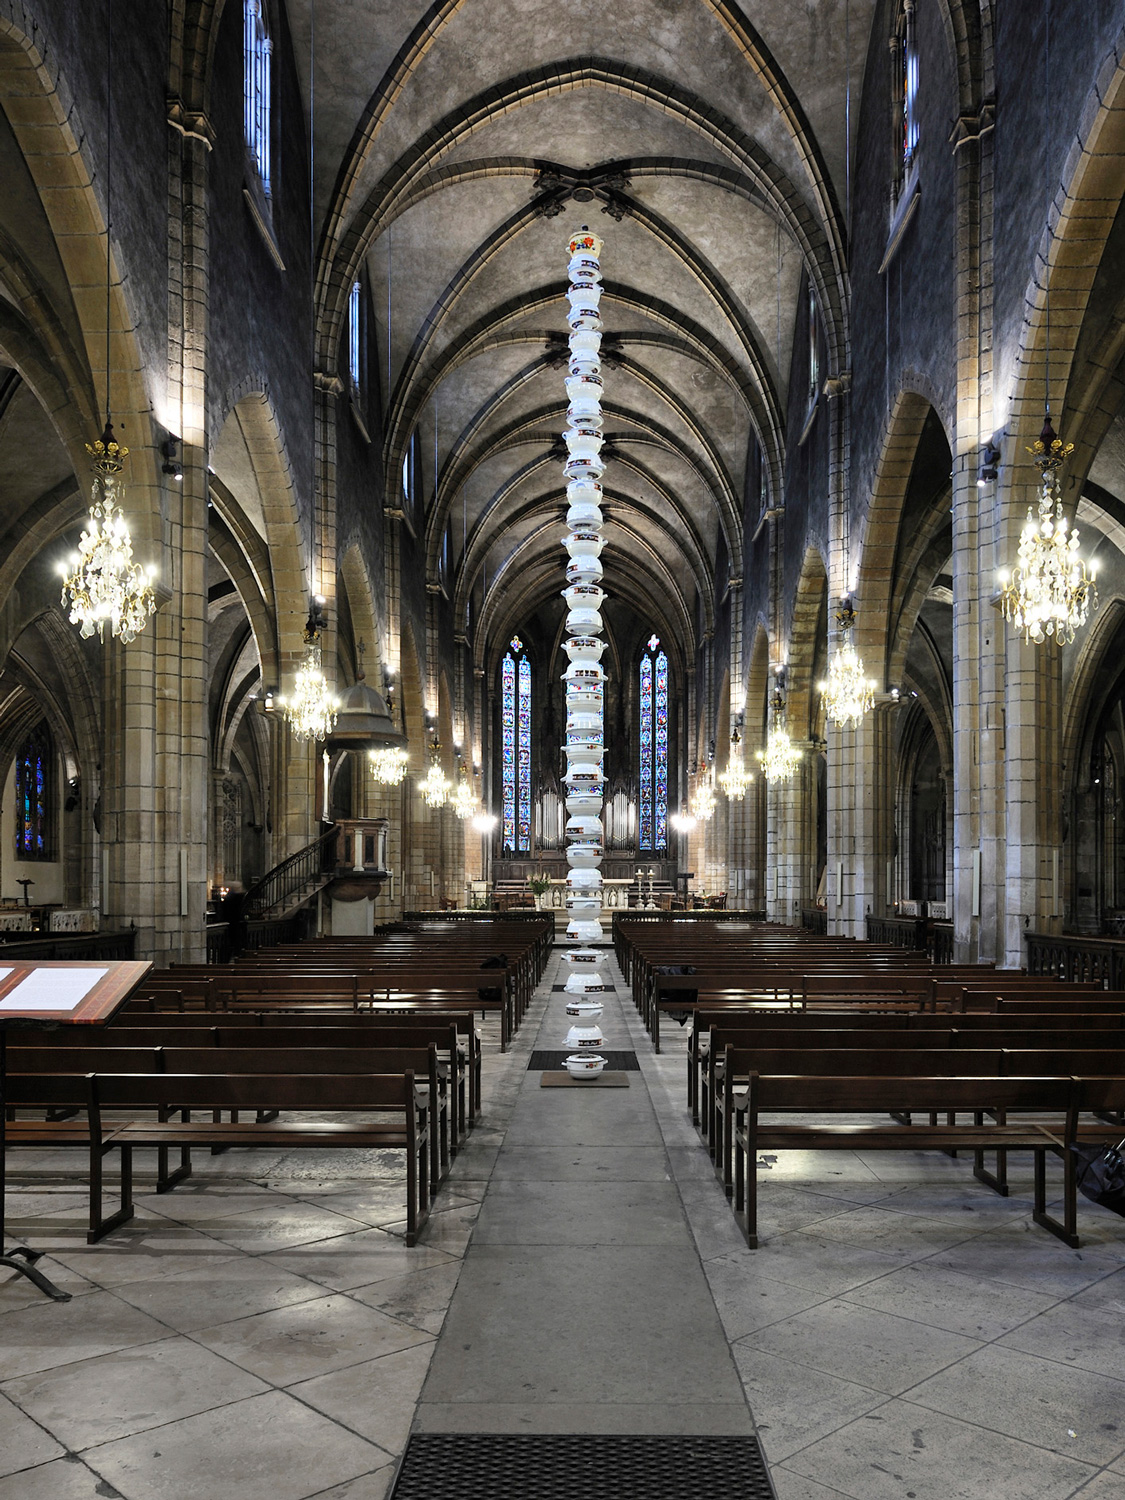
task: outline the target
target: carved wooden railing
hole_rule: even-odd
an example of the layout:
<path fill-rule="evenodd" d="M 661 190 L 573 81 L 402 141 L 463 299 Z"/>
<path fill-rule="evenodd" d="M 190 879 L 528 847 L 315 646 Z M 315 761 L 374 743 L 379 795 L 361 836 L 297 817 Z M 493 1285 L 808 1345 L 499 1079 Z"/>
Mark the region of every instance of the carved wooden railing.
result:
<path fill-rule="evenodd" d="M 868 914 L 865 923 L 866 939 L 871 942 L 912 951 L 922 951 L 926 949 L 926 921 L 919 918 L 879 917 Z"/>
<path fill-rule="evenodd" d="M 0 955 L 40 961 L 65 960 L 86 961 L 97 960 L 124 961 L 131 960 L 135 957 L 136 929 L 131 929 L 84 934 L 37 935 L 29 939 L 0 942 Z"/>
<path fill-rule="evenodd" d="M 1056 978 L 1069 982 L 1097 982 L 1104 988 L 1115 990 L 1125 988 L 1125 940 L 1091 937 L 1071 934 L 1057 935 L 1029 932 L 1025 936 L 1027 969 L 1030 974 Z"/>

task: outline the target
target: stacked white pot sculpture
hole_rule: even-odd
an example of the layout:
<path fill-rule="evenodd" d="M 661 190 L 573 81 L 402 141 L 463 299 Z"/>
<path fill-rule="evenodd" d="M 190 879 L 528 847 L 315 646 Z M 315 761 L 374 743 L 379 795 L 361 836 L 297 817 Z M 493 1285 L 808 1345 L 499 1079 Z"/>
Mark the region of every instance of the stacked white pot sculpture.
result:
<path fill-rule="evenodd" d="M 566 386 L 569 403 L 564 438 L 569 455 L 565 467 L 568 507 L 563 541 L 568 557 L 564 595 L 568 606 L 564 647 L 570 662 L 565 673 L 567 721 L 564 749 L 569 873 L 567 879 L 568 937 L 582 944 L 602 938 L 602 808 L 604 777 L 604 670 L 599 662 L 604 650 L 600 553 L 602 549 L 602 428 L 600 354 L 602 324 L 599 311 L 601 293 L 600 238 L 584 226 L 568 240 L 570 358 Z M 565 988 L 573 995 L 603 989 L 603 982 L 595 964 L 580 950 L 569 955 L 571 973 Z"/>

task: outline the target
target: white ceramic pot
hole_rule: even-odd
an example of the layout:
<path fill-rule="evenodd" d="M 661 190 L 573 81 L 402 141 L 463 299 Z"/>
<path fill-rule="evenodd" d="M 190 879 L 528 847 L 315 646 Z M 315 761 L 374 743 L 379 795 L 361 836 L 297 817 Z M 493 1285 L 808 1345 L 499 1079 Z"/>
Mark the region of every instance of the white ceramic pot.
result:
<path fill-rule="evenodd" d="M 568 459 L 564 467 L 564 473 L 568 479 L 582 475 L 591 475 L 598 478 L 604 473 L 605 463 L 600 456 L 578 455 Z"/>
<path fill-rule="evenodd" d="M 573 311 L 590 309 L 598 311 L 602 289 L 601 284 L 596 282 L 588 285 L 584 284 L 567 287 L 567 299 Z"/>
<path fill-rule="evenodd" d="M 586 609 L 599 610 L 606 597 L 605 592 L 595 584 L 574 584 L 569 586 L 563 591 L 563 596 L 569 609 Z"/>
<path fill-rule="evenodd" d="M 593 331 L 600 332 L 603 326 L 596 308 L 586 305 L 576 307 L 572 306 L 567 317 L 567 322 L 572 333 L 579 331 Z"/>
<path fill-rule="evenodd" d="M 566 880 L 567 889 L 574 891 L 590 891 L 602 889 L 603 879 L 600 869 L 568 869 Z M 595 832 L 588 835 L 596 841 L 600 835 L 601 829 L 600 819 L 583 819 L 579 821 L 593 823 Z"/>
<path fill-rule="evenodd" d="M 572 529 L 563 535 L 561 540 L 570 558 L 582 556 L 600 556 L 606 542 L 599 529 L 582 527 Z"/>
<path fill-rule="evenodd" d="M 585 966 L 587 967 L 596 966 L 605 956 L 597 950 L 576 948 L 568 951 L 563 955 L 564 962 L 573 967 Z"/>
<path fill-rule="evenodd" d="M 593 788 L 565 797 L 565 804 L 568 814 L 576 815 L 591 816 L 599 820 L 603 805 L 603 799 L 599 788 L 596 793 Z"/>
<path fill-rule="evenodd" d="M 592 1054 L 570 1056 L 566 1059 L 564 1065 L 572 1078 L 580 1081 L 584 1079 L 594 1079 L 604 1071 L 607 1059 Z"/>
<path fill-rule="evenodd" d="M 568 1032 L 564 1045 L 575 1051 L 595 1051 L 602 1046 L 604 1041 L 600 1027 L 595 1025 L 587 1026 L 580 1026 L 574 1025 Z"/>
<path fill-rule="evenodd" d="M 594 555 L 581 555 L 571 559 L 565 571 L 565 576 L 568 583 L 583 582 L 600 582 L 603 574 L 603 568 L 600 559 Z"/>
<path fill-rule="evenodd" d="M 599 610 L 592 609 L 579 609 L 567 611 L 564 627 L 567 635 L 600 634 L 604 627 L 604 622 Z"/>
<path fill-rule="evenodd" d="M 604 853 L 602 843 L 593 841 L 571 844 L 566 855 L 569 866 L 573 868 L 598 868 Z"/>
<path fill-rule="evenodd" d="M 583 944 L 601 941 L 604 936 L 604 931 L 599 921 L 581 921 L 577 919 L 571 919 L 568 923 L 566 930 L 566 936 L 568 940 Z"/>
<path fill-rule="evenodd" d="M 569 347 L 572 353 L 586 352 L 595 355 L 599 355 L 601 343 L 601 334 L 594 331 L 581 329 L 571 333 L 569 337 Z"/>
<path fill-rule="evenodd" d="M 573 455 L 583 454 L 596 455 L 600 452 L 604 440 L 600 431 L 594 425 L 580 425 L 566 429 L 563 435 L 569 452 Z"/>
<path fill-rule="evenodd" d="M 566 733 L 579 732 L 587 730 L 601 732 L 603 728 L 602 714 L 591 712 L 578 711 L 568 715 L 565 725 Z"/>
<path fill-rule="evenodd" d="M 591 787 L 601 788 L 604 784 L 604 775 L 601 768 L 588 763 L 569 766 L 563 778 L 568 794 L 577 793 Z"/>
<path fill-rule="evenodd" d="M 586 251 L 581 251 L 577 254 L 572 256 L 568 262 L 568 276 L 571 281 L 577 281 L 593 279 L 600 279 L 601 274 L 599 257 Z"/>
<path fill-rule="evenodd" d="M 584 503 L 600 504 L 603 498 L 603 490 L 599 481 L 587 479 L 571 481 L 567 486 L 567 500 L 569 505 Z"/>
<path fill-rule="evenodd" d="M 595 997 L 601 991 L 602 975 L 594 969 L 577 969 L 568 975 L 564 987 L 567 994 L 586 998 L 567 1002 L 566 1013 L 573 1018 L 588 1023 L 594 1023 L 601 1019 L 603 1008 L 602 1002 Z"/>
<path fill-rule="evenodd" d="M 600 745 L 574 744 L 568 743 L 562 747 L 567 759 L 567 774 L 583 765 L 588 765 L 599 767 L 604 766 L 605 747 Z"/>
<path fill-rule="evenodd" d="M 592 920 L 600 917 L 603 906 L 600 893 L 583 894 L 579 893 L 568 894 L 565 903 L 566 909 L 571 916 L 581 920 Z"/>
<path fill-rule="evenodd" d="M 567 422 L 570 427 L 577 427 L 581 426 L 594 427 L 600 431 L 604 424 L 604 414 L 600 407 L 587 404 L 585 408 L 580 411 L 568 405 L 566 414 Z"/>
<path fill-rule="evenodd" d="M 603 831 L 600 819 L 594 816 L 584 815 L 576 815 L 568 818 L 565 828 L 565 835 L 567 839 L 581 842 L 590 841 L 597 842 L 601 837 Z M 585 882 L 581 882 L 581 886 L 585 887 Z"/>
<path fill-rule="evenodd" d="M 605 463 L 600 456 L 578 455 L 568 459 L 564 466 L 564 473 L 568 479 L 582 475 L 591 475 L 598 478 L 604 473 Z"/>
<path fill-rule="evenodd" d="M 566 979 L 564 987 L 567 994 L 583 996 L 587 1005 L 597 1007 L 596 1012 L 586 1015 L 582 1018 L 589 1023 L 601 1020 L 602 1002 L 598 996 L 613 989 L 606 982 L 602 974 L 594 968 L 575 969 Z M 577 1013 L 572 1007 L 573 1002 L 567 1002 L 567 1014 L 572 1016 Z"/>

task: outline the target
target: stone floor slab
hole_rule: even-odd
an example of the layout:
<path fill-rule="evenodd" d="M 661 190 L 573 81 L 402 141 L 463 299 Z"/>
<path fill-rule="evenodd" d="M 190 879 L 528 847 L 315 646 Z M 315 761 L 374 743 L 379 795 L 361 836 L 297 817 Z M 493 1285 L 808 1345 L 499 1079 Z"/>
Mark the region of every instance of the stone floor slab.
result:
<path fill-rule="evenodd" d="M 0 1476 L 42 1465 L 64 1454 L 65 1449 L 42 1426 L 27 1415 L 5 1395 L 0 1395 Z"/>
<path fill-rule="evenodd" d="M 842 1378 L 860 1380 L 863 1384 L 890 1394 L 899 1394 L 932 1373 L 965 1358 L 981 1347 L 979 1341 L 931 1327 L 921 1337 L 918 1324 L 841 1299 L 827 1302 L 749 1335 L 740 1342 Z"/>
<path fill-rule="evenodd" d="M 391 1454 L 400 1452 L 409 1434 L 417 1400 L 428 1370 L 434 1345 L 426 1343 L 302 1382 L 289 1388 L 292 1394 Z"/>
<path fill-rule="evenodd" d="M 0 1381 L 166 1338 L 170 1330 L 156 1320 L 131 1307 L 112 1294 L 101 1290 L 61 1304 L 40 1298 L 36 1304 L 0 1315 Z"/>
<path fill-rule="evenodd" d="M 788 1467 L 859 1500 L 902 1500 L 907 1493 L 917 1500 L 1065 1500 L 1090 1474 L 1090 1465 L 1012 1440 L 965 1421 L 936 1416 L 906 1402 L 891 1402 L 787 1459 Z"/>
<path fill-rule="evenodd" d="M 971 1410 L 974 1421 L 997 1432 L 1065 1454 L 1073 1453 L 1076 1440 L 1069 1437 L 1069 1431 L 1077 1432 L 1082 1457 L 1092 1465 L 1109 1463 L 1125 1451 L 1125 1382 L 991 1344 L 916 1387 L 908 1393 L 911 1403 L 956 1416 Z"/>
<path fill-rule="evenodd" d="M 185 1500 L 189 1497 L 237 1496 L 237 1500 L 301 1500 L 384 1466 L 381 1451 L 283 1392 L 271 1392 L 145 1433 L 101 1446 L 86 1455 L 91 1466 L 129 1500 Z"/>
<path fill-rule="evenodd" d="M 5 1394 L 74 1452 L 266 1391 L 263 1382 L 186 1338 L 175 1337 L 137 1349 L 128 1349 L 75 1364 L 68 1364 L 6 1383 Z"/>
<path fill-rule="evenodd" d="M 203 1345 L 276 1386 L 285 1387 L 325 1372 L 356 1364 L 430 1340 L 425 1333 L 338 1293 L 325 1297 L 200 1330 L 194 1335 Z"/>
<path fill-rule="evenodd" d="M 474 1237 L 474 1245 L 684 1245 L 687 1230 L 679 1193 L 671 1182 L 512 1182 L 495 1180 L 482 1206 Z"/>

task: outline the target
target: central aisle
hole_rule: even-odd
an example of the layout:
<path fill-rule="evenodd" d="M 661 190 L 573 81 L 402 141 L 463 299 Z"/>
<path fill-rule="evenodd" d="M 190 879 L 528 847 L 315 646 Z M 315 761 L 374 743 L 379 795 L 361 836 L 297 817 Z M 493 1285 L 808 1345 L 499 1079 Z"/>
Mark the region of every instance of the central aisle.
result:
<path fill-rule="evenodd" d="M 416 1412 L 417 1431 L 745 1435 L 754 1431 L 743 1392 L 693 1240 L 643 1074 L 631 1071 L 628 1088 L 542 1088 L 539 1070 L 524 1071 L 488 1183 L 478 1221 Z M 512 1053 L 523 1067 L 532 1048 L 562 1050 L 569 1025 L 564 994 L 550 992 L 569 972 L 561 959 L 552 959 L 539 994 L 548 998 L 537 1038 L 520 1037 Z M 625 985 L 608 949 L 602 972 L 618 989 L 607 996 L 602 1024 L 606 1049 L 632 1050 Z"/>

